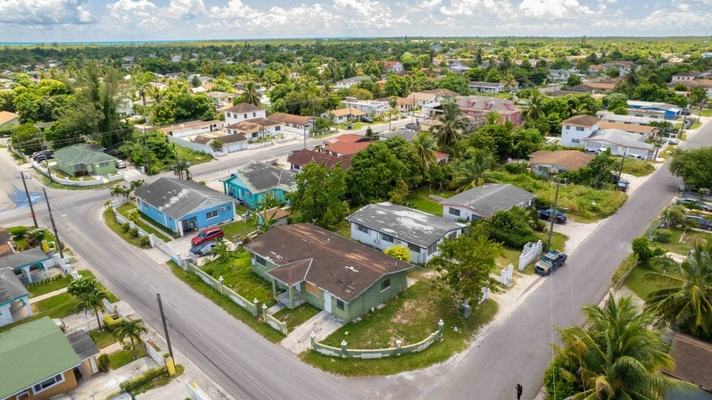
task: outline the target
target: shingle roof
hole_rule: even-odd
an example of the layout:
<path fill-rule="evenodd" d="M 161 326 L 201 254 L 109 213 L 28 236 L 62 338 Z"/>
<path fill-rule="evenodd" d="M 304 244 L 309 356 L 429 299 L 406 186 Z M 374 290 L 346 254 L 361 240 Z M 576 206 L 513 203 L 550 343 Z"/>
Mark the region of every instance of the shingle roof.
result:
<path fill-rule="evenodd" d="M 290 286 L 302 281 L 311 283 L 345 302 L 349 302 L 355 299 L 363 292 L 385 275 L 411 269 L 412 265 L 386 255 L 380 251 L 366 246 L 319 227 L 309 224 L 295 224 L 274 227 L 247 244 L 245 248 L 280 266 L 267 272 Z"/>
<path fill-rule="evenodd" d="M 440 217 L 407 207 L 386 202 L 382 202 L 365 206 L 347 217 L 346 220 L 356 223 L 415 245 L 426 248 L 435 243 L 448 233 L 462 229 L 465 225 Z"/>
<path fill-rule="evenodd" d="M 418 132 L 412 130 L 406 129 L 399 130 L 385 132 L 380 134 L 380 137 L 391 138 L 397 137 L 401 137 L 409 142 L 413 140 L 418 134 Z"/>
<path fill-rule="evenodd" d="M 602 121 L 598 124 L 600 129 L 617 129 L 625 131 L 633 132 L 638 133 L 652 133 L 658 129 L 653 126 L 630 124 L 611 122 L 606 121 Z"/>
<path fill-rule="evenodd" d="M 365 81 L 370 81 L 372 77 L 366 76 L 354 76 L 356 77 L 347 78 L 336 82 L 337 84 L 354 83 Z"/>
<path fill-rule="evenodd" d="M 273 113 L 268 116 L 267 119 L 288 124 L 299 125 L 305 125 L 312 121 L 315 117 L 307 116 L 301 116 L 284 113 Z"/>
<path fill-rule="evenodd" d="M 240 132 L 245 132 L 249 133 L 258 132 L 261 130 L 268 129 L 274 126 L 279 126 L 283 124 L 282 122 L 265 118 L 254 118 L 256 119 L 244 120 L 237 123 L 226 126 L 226 129 L 236 130 Z"/>
<path fill-rule="evenodd" d="M 3 125 L 15 119 L 19 118 L 20 117 L 16 114 L 11 112 L 4 111 L 0 111 L 0 125 Z"/>
<path fill-rule="evenodd" d="M 52 258 L 46 254 L 41 248 L 37 247 L 25 251 L 8 255 L 0 258 L 0 268 L 15 268 L 41 262 Z"/>
<path fill-rule="evenodd" d="M 434 94 L 440 97 L 455 97 L 460 95 L 461 94 L 454 91 L 446 89 L 433 89 L 431 90 L 425 90 L 422 92 L 427 93 Z"/>
<path fill-rule="evenodd" d="M 88 333 L 83 330 L 78 330 L 68 335 L 67 334 L 67 339 L 80 360 L 84 360 L 90 357 L 100 353 L 99 349 Z"/>
<path fill-rule="evenodd" d="M 17 298 L 28 295 L 28 292 L 20 280 L 16 275 L 11 268 L 0 269 L 0 304 L 3 304 L 12 301 Z"/>
<path fill-rule="evenodd" d="M 248 164 L 238 169 L 236 174 L 239 178 L 248 188 L 253 194 L 260 193 L 276 188 L 280 188 L 287 192 L 291 192 L 297 189 L 295 179 L 296 173 L 291 171 L 260 162 L 253 161 Z"/>
<path fill-rule="evenodd" d="M 306 149 L 302 149 L 290 155 L 287 160 L 288 163 L 298 165 L 303 167 L 307 165 L 311 162 L 314 162 L 318 164 L 325 164 L 329 170 L 340 163 L 342 170 L 348 170 L 351 166 L 350 159 L 334 156 L 330 154 L 318 152 Z"/>
<path fill-rule="evenodd" d="M 22 325 L 0 334 L 0 388 L 0 398 L 5 398 L 59 373 L 66 371 L 80 364 L 80 360 L 62 331 L 57 326 L 48 316 Z"/>
<path fill-rule="evenodd" d="M 467 84 L 470 86 L 481 87 L 485 87 L 496 88 L 500 86 L 504 86 L 501 83 L 497 82 L 490 82 L 476 81 L 472 81 Z"/>
<path fill-rule="evenodd" d="M 456 104 L 462 108 L 487 112 L 491 111 L 495 111 L 502 115 L 517 114 L 520 110 L 513 102 L 495 97 L 471 95 L 472 96 L 461 96 L 456 98 Z"/>
<path fill-rule="evenodd" d="M 465 191 L 454 196 L 440 201 L 440 205 L 459 206 L 463 206 L 468 208 L 483 217 L 491 217 L 495 212 L 500 211 L 507 210 L 513 207 L 522 206 L 535 198 L 534 194 L 510 184 L 499 184 L 487 183 L 482 186 Z"/>
<path fill-rule="evenodd" d="M 68 165 L 83 164 L 90 164 L 100 162 L 117 160 L 116 158 L 103 152 L 101 147 L 83 143 L 65 147 L 57 151 L 52 155 L 55 159 Z"/>
<path fill-rule="evenodd" d="M 154 182 L 138 187 L 135 191 L 135 196 L 163 212 L 167 215 L 177 220 L 191 213 L 210 208 L 229 202 L 231 203 L 235 200 L 222 193 L 216 191 L 198 183 L 191 181 L 163 177 Z"/>
<path fill-rule="evenodd" d="M 593 160 L 594 156 L 590 154 L 581 151 L 575 150 L 542 151 L 537 151 L 529 155 L 529 161 L 530 165 L 543 164 L 550 164 L 560 166 L 565 168 L 568 170 L 577 170 L 589 164 Z"/>
<path fill-rule="evenodd" d="M 571 117 L 566 120 L 562 121 L 561 125 L 568 125 L 586 127 L 592 127 L 596 124 L 600 122 L 600 119 L 594 116 L 583 114 L 581 115 L 577 115 Z"/>
<path fill-rule="evenodd" d="M 353 116 L 361 116 L 366 114 L 366 113 L 356 108 L 350 107 L 352 108 L 348 108 L 338 109 L 330 111 L 330 113 L 334 115 L 335 117 L 346 116 L 350 115 Z"/>
<path fill-rule="evenodd" d="M 689 382 L 693 382 L 698 385 L 708 388 L 712 388 L 712 343 L 701 340 L 686 334 L 678 333 L 674 336 L 670 352 L 670 354 L 675 361 L 675 367 L 673 371 L 665 370 L 663 371 L 677 378 Z"/>
<path fill-rule="evenodd" d="M 225 112 L 242 113 L 246 113 L 253 112 L 262 111 L 265 109 L 264 108 L 247 103 L 241 103 L 229 108 L 228 108 L 224 110 Z"/>

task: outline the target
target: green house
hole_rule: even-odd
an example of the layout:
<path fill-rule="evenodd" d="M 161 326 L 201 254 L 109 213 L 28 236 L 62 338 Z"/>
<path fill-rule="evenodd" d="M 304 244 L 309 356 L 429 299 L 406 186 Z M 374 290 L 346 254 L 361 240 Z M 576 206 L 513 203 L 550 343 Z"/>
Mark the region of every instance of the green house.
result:
<path fill-rule="evenodd" d="M 117 158 L 103 152 L 101 147 L 85 143 L 65 147 L 57 151 L 52 155 L 56 161 L 56 169 L 71 177 L 89 175 L 104 175 L 116 173 L 116 162 Z"/>
<path fill-rule="evenodd" d="M 406 275 L 412 265 L 386 255 L 380 251 L 366 246 L 319 227 L 309 224 L 295 224 L 274 227 L 244 246 L 252 253 L 252 268 L 254 272 L 272 283 L 274 297 L 291 309 L 307 302 L 345 321 L 351 321 L 393 296 L 402 292 L 407 288 Z"/>

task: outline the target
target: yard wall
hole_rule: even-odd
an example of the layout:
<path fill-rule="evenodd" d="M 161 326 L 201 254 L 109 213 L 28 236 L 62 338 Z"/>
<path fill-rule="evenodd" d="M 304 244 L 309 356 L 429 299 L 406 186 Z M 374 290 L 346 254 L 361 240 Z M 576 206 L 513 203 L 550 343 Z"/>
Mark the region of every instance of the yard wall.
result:
<path fill-rule="evenodd" d="M 101 185 L 107 183 L 124 179 L 124 173 L 120 172 L 113 175 L 104 176 L 87 181 L 81 180 L 73 180 L 66 178 L 61 178 L 54 174 L 49 175 L 48 169 L 33 161 L 32 166 L 44 175 L 50 178 L 53 182 L 68 186 L 74 186 L 85 187 Z"/>
<path fill-rule="evenodd" d="M 223 156 L 228 153 L 222 152 L 215 152 L 210 146 L 203 144 L 192 142 L 188 140 L 177 137 L 171 136 L 167 136 L 168 142 L 173 143 L 178 146 L 190 149 L 194 151 L 205 153 L 210 155 L 214 157 Z"/>
<path fill-rule="evenodd" d="M 229 298 L 236 304 L 256 317 L 260 316 L 259 302 L 255 299 L 254 301 L 250 301 L 230 289 L 225 287 L 217 280 L 203 271 L 199 269 L 196 265 L 189 261 L 184 262 L 188 271 L 197 275 L 207 284 L 217 291 Z"/>

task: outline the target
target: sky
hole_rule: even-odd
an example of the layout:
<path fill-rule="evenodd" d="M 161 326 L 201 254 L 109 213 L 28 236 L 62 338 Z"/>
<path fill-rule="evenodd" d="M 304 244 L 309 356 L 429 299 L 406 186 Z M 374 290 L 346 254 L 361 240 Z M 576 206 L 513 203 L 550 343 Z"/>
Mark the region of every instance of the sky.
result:
<path fill-rule="evenodd" d="M 0 0 L 0 42 L 99 42 L 122 41 L 331 37 L 464 36 L 705 36 L 712 34 L 712 0 L 360 0 L 62 0 Z"/>

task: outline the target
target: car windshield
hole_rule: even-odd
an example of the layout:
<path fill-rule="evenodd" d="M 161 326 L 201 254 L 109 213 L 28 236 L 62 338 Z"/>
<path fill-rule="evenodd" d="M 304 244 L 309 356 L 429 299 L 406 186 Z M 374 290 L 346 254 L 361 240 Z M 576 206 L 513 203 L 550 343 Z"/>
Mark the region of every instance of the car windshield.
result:
<path fill-rule="evenodd" d="M 199 239 L 200 238 L 204 238 L 206 235 L 206 233 L 204 232 L 202 232 L 198 234 Z"/>
<path fill-rule="evenodd" d="M 552 259 L 547 256 L 545 256 L 541 258 L 540 261 L 545 264 L 552 265 L 553 263 L 553 259 Z"/>

